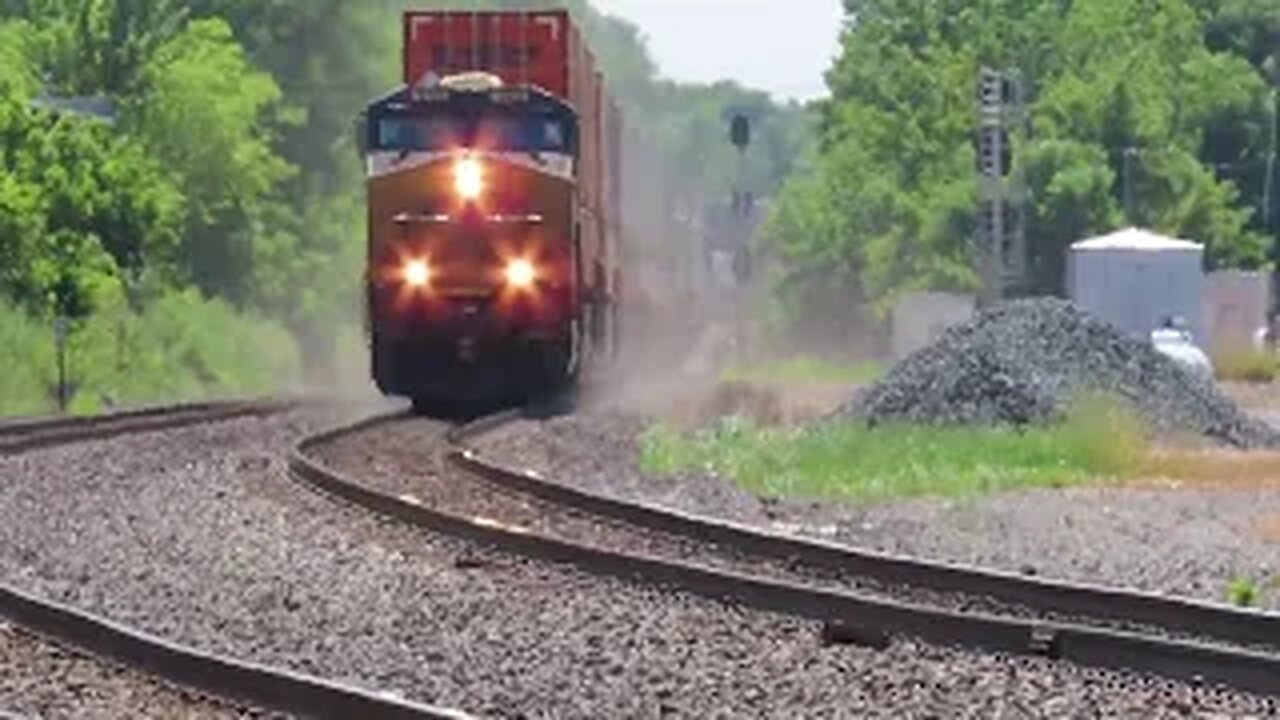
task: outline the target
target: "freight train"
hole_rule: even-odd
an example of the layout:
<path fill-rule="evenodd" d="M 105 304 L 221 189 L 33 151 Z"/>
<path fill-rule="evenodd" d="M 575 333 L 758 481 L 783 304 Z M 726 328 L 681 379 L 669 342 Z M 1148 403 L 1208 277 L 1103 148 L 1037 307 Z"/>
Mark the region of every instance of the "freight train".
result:
<path fill-rule="evenodd" d="M 567 12 L 408 12 L 403 15 L 403 85 L 368 105 L 361 116 L 360 137 L 366 168 L 368 227 L 366 282 L 369 338 L 373 379 L 384 394 L 412 398 L 418 407 L 438 401 L 536 395 L 568 388 L 616 362 L 622 352 L 623 324 L 628 322 L 639 350 L 664 316 L 691 318 L 693 290 L 675 246 L 692 233 L 675 226 L 671 197 L 638 190 L 624 198 L 624 156 L 640 163 L 653 158 L 639 132 L 627 130 L 590 50 Z M 631 247 L 624 247 L 623 228 L 628 212 L 634 217 Z M 638 282 L 628 289 L 624 263 Z M 643 182 L 664 182 L 653 170 Z"/>

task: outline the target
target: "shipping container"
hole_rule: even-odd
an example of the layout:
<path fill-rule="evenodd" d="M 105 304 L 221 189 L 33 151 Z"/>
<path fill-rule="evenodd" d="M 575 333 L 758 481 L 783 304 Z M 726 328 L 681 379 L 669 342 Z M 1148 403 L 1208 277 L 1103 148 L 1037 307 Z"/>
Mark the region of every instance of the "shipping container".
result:
<path fill-rule="evenodd" d="M 423 12 L 411 11 L 404 14 L 404 83 L 414 86 L 430 73 L 441 76 L 471 71 L 484 71 L 496 75 L 508 84 L 537 86 L 556 96 L 572 100 L 570 93 L 570 37 L 572 28 L 567 11 L 533 12 Z"/>

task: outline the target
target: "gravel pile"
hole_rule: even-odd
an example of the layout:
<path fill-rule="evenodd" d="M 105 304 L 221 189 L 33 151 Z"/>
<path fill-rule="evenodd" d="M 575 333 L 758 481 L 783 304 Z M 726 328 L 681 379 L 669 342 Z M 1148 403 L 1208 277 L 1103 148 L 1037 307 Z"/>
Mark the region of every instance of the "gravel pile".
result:
<path fill-rule="evenodd" d="M 959 652 L 902 641 L 880 650 L 824 645 L 814 624 L 588 577 L 565 568 L 530 562 L 376 520 L 300 489 L 286 478 L 281 449 L 318 421 L 294 415 L 51 450 L 0 464 L 0 575 L 26 588 L 187 644 L 494 717 L 1009 717 L 1176 717 L 1190 712 L 1264 716 L 1275 708 L 1271 700 L 1076 668 L 1058 663 Z"/>
<path fill-rule="evenodd" d="M 1243 448 L 1280 447 L 1280 434 L 1246 415 L 1207 380 L 1193 375 L 1159 352 L 1154 347 L 1084 313 L 1070 303 L 1052 298 L 1008 302 L 983 312 L 968 323 L 950 329 L 933 344 L 907 357 L 880 381 L 858 393 L 843 412 L 872 423 L 901 422 L 940 424 L 1029 424 L 1055 421 L 1083 394 L 1100 391 L 1128 400 L 1157 434 L 1203 436 L 1220 443 Z"/>
<path fill-rule="evenodd" d="M 186 690 L 168 686 L 141 674 L 59 646 L 21 631 L 0 621 L 0 719 L 59 720 L 132 720 L 145 717 L 199 720 L 282 717 L 242 708 L 220 701 L 208 699 Z"/>

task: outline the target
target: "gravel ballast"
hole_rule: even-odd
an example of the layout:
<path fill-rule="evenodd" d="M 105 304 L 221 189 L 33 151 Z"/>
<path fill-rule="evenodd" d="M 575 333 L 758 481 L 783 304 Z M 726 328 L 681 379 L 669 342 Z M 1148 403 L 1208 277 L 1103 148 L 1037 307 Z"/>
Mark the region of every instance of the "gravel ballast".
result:
<path fill-rule="evenodd" d="M 1132 404 L 1151 429 L 1163 435 L 1194 435 L 1239 448 L 1280 447 L 1280 433 L 1243 413 L 1207 379 L 1189 371 L 1155 349 L 1151 343 L 1138 340 L 1058 299 L 1010 301 L 984 311 L 971 321 L 947 330 L 936 342 L 899 362 L 883 379 L 856 394 L 843 413 L 872 423 L 1001 424 L 1020 425 L 1049 422 L 1062 417 L 1074 402 L 1095 391 L 1114 395 Z"/>
<path fill-rule="evenodd" d="M 1228 584 L 1240 577 L 1255 579 L 1261 591 L 1260 604 L 1280 610 L 1280 593 L 1270 580 L 1280 575 L 1280 483 L 1173 485 L 1156 483 L 1015 491 L 965 499 L 920 498 L 864 505 L 761 499 L 713 473 L 688 473 L 671 477 L 650 475 L 639 470 L 640 437 L 650 421 L 637 417 L 607 413 L 522 422 L 480 439 L 476 446 L 488 457 L 518 467 L 527 467 L 589 492 L 647 501 L 663 506 L 887 552 L 1214 601 L 1224 601 Z"/>
<path fill-rule="evenodd" d="M 69 650 L 0 621 L 0 718 L 15 718 L 51 720 L 134 720 L 138 718 L 179 718 L 194 720 L 284 717 L 242 707 L 167 685 L 134 671 L 120 667 L 74 650 Z"/>
<path fill-rule="evenodd" d="M 1259 715 L 1272 712 L 1269 700 L 1074 668 L 1046 661 L 965 653 L 900 641 L 883 650 L 822 645 L 815 624 L 591 578 L 562 567 L 532 563 L 376 520 L 301 489 L 286 478 L 281 451 L 324 419 L 300 413 L 270 420 L 245 420 L 169 433 L 57 449 L 0 461 L 0 567 L 8 582 L 186 644 L 493 717 L 906 717 L 1177 716 L 1191 711 Z"/>

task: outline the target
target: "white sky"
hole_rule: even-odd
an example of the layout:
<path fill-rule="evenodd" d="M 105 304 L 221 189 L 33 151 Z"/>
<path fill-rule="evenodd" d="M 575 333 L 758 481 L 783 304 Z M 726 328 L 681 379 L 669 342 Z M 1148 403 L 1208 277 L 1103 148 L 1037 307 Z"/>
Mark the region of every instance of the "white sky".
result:
<path fill-rule="evenodd" d="M 822 77 L 835 57 L 843 13 L 840 0 L 592 0 L 604 12 L 631 20 L 647 35 L 649 48 L 662 74 L 675 80 L 709 82 L 722 79 L 735 79 L 747 86 L 767 90 L 782 98 L 811 99 L 827 93 Z"/>

